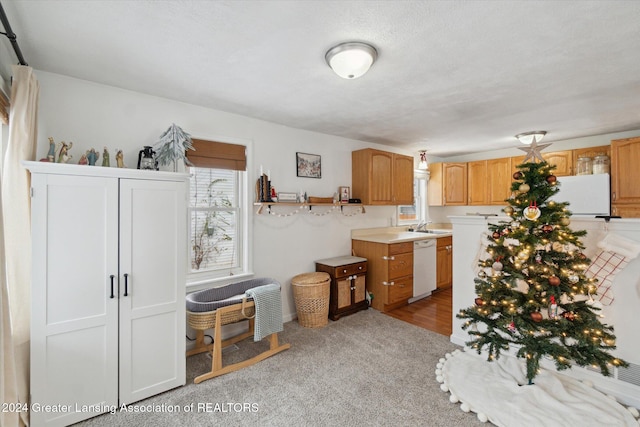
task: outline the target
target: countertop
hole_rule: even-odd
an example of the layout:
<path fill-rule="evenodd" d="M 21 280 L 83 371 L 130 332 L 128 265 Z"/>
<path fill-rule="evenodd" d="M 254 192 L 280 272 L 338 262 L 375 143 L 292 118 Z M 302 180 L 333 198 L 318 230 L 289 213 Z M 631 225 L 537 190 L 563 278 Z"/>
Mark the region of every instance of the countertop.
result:
<path fill-rule="evenodd" d="M 418 241 L 435 239 L 450 236 L 452 236 L 452 230 L 443 228 L 434 228 L 428 227 L 428 229 L 442 232 L 442 234 L 434 234 L 419 232 L 413 232 L 407 231 L 407 227 L 388 227 L 384 228 L 352 230 L 351 237 L 354 240 L 366 241 L 370 242 L 388 244 L 397 243 Z"/>

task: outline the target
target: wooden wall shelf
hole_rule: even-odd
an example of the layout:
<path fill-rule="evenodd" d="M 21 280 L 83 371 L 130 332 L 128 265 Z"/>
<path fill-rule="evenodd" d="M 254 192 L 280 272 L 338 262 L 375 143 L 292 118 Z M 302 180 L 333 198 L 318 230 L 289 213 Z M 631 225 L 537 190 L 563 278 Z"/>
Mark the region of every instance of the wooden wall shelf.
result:
<path fill-rule="evenodd" d="M 339 208 L 341 213 L 344 214 L 343 207 L 359 207 L 362 214 L 366 213 L 363 204 L 355 203 L 315 203 L 283 202 L 257 202 L 253 205 L 257 207 L 256 214 L 262 214 L 265 206 L 267 207 L 267 213 L 277 215 L 271 212 L 271 208 L 275 206 L 286 207 L 294 207 L 299 208 L 293 213 L 279 215 L 282 216 L 289 216 L 304 210 L 312 213 L 312 207 L 316 206 L 325 207 L 329 207 L 332 209 L 321 215 L 323 215 Z"/>

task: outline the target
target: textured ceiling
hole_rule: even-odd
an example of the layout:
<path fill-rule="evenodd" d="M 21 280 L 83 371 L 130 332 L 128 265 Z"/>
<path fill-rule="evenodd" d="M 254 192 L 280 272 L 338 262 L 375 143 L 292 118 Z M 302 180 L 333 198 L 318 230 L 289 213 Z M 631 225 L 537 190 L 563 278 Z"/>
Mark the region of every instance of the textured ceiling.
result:
<path fill-rule="evenodd" d="M 548 130 L 545 142 L 640 128 L 640 1 L 145 1 L 9 1 L 2 2 L 27 62 L 35 68 L 252 117 L 297 128 L 395 146 L 407 150 L 425 149 L 440 157 L 517 146 L 513 135 L 532 130 Z M 334 75 L 324 61 L 324 53 L 333 45 L 350 40 L 370 42 L 377 48 L 380 56 L 368 74 L 356 80 L 344 80 Z"/>

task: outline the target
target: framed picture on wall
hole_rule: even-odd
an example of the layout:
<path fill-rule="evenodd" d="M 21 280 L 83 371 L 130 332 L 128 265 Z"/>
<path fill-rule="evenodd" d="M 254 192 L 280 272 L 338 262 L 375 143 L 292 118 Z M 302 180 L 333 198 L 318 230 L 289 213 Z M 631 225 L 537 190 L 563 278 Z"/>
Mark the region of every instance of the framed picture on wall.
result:
<path fill-rule="evenodd" d="M 339 188 L 340 202 L 344 203 L 348 203 L 350 198 L 350 187 L 346 186 L 340 186 Z"/>
<path fill-rule="evenodd" d="M 319 155 L 298 152 L 296 153 L 297 175 L 298 177 L 321 178 L 321 156 Z"/>

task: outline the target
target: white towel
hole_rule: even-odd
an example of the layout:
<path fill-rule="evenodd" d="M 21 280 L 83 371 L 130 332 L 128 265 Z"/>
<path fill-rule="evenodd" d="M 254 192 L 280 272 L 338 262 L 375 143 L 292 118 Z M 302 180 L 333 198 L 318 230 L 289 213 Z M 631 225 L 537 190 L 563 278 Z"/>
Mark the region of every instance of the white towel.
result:
<path fill-rule="evenodd" d="M 283 330 L 282 309 L 280 290 L 279 284 L 269 284 L 250 289 L 245 292 L 247 296 L 253 298 L 255 305 L 255 315 L 254 338 L 256 342 L 273 333 L 281 332 Z"/>

